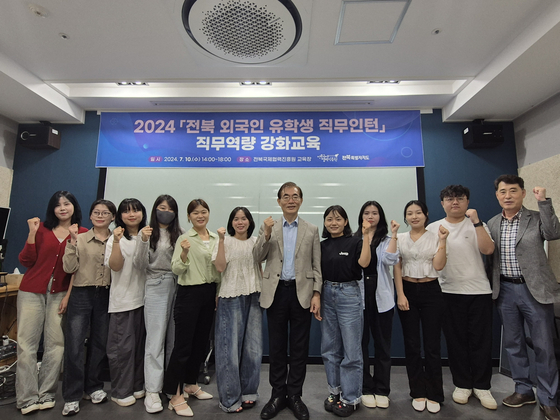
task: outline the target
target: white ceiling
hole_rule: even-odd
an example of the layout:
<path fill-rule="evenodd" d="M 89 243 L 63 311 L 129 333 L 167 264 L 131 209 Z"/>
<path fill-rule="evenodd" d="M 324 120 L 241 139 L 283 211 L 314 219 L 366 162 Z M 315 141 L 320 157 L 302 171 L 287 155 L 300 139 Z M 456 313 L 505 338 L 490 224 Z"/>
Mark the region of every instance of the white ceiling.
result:
<path fill-rule="evenodd" d="M 296 48 L 283 58 L 264 64 L 235 64 L 209 55 L 195 46 L 182 28 L 180 13 L 183 0 L 0 0 L 0 114 L 19 122 L 49 121 L 59 123 L 83 123 L 85 110 L 160 111 L 243 111 L 421 109 L 443 108 L 444 121 L 468 121 L 479 118 L 491 120 L 512 120 L 560 91 L 560 0 L 412 0 L 392 43 L 371 42 L 388 38 L 406 1 L 292 0 L 302 15 L 303 27 L 302 39 Z M 269 81 L 272 86 L 239 86 L 244 80 Z M 144 81 L 149 86 L 116 86 L 118 81 Z M 29 7 L 32 1 L 48 16 L 37 17 Z M 399 84 L 366 84 L 373 80 L 400 80 Z M 339 21 L 343 23 L 339 33 L 341 43 L 336 44 Z M 343 5 L 347 13 L 341 20 Z"/>

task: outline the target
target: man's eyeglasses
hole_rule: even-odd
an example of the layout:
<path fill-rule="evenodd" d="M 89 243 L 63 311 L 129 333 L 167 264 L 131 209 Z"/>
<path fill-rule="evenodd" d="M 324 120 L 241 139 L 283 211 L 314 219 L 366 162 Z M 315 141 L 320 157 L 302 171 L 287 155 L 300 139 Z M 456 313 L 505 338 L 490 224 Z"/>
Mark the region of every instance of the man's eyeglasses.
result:
<path fill-rule="evenodd" d="M 452 202 L 456 201 L 460 203 L 464 202 L 467 200 L 465 196 L 461 196 L 463 197 L 446 197 L 445 196 L 444 201 L 448 203 L 452 203 Z"/>
<path fill-rule="evenodd" d="M 294 195 L 290 196 L 288 195 L 284 195 L 281 197 L 281 201 L 284 202 L 288 202 L 291 200 L 293 200 L 295 202 L 299 202 L 301 199 L 302 198 L 298 195 Z"/>

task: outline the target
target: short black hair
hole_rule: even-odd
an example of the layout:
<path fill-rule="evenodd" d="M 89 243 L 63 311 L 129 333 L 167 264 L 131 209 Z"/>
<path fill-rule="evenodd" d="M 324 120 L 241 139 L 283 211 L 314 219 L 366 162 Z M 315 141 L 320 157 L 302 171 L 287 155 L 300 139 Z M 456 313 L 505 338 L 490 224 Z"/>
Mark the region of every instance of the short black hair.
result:
<path fill-rule="evenodd" d="M 522 190 L 523 188 L 524 190 L 524 180 L 520 177 L 516 175 L 505 174 L 500 176 L 494 181 L 495 190 L 498 191 L 499 183 L 503 182 L 506 184 L 513 185 L 518 184 Z"/>
<path fill-rule="evenodd" d="M 116 207 L 114 203 L 108 200 L 103 199 L 99 199 L 95 201 L 91 205 L 89 213 L 90 218 L 94 209 L 97 205 L 105 205 L 110 212 L 114 216 L 112 217 L 116 216 L 117 211 Z"/>
<path fill-rule="evenodd" d="M 73 214 L 71 218 L 71 224 L 76 224 L 81 227 L 82 221 L 82 213 L 81 208 L 75 196 L 71 193 L 67 191 L 62 190 L 54 193 L 51 197 L 48 203 L 45 220 L 43 224 L 45 228 L 51 230 L 55 228 L 59 223 L 59 219 L 55 216 L 54 210 L 59 204 L 60 198 L 64 198 L 68 200 L 73 206 L 74 210 Z"/>
<path fill-rule="evenodd" d="M 428 209 L 426 204 L 418 200 L 411 200 L 405 205 L 404 212 L 404 222 L 408 227 L 408 223 L 406 219 L 407 210 L 410 206 L 415 205 L 419 206 L 420 207 L 422 212 L 426 218 L 424 225 L 425 228 L 428 224 L 429 220 L 428 211 Z"/>
<path fill-rule="evenodd" d="M 298 185 L 293 182 L 285 182 L 279 189 L 277 195 L 278 199 L 281 199 L 283 191 L 287 188 L 297 188 L 299 192 L 300 198 L 303 199 L 303 194 L 302 190 Z"/>
<path fill-rule="evenodd" d="M 344 228 L 343 232 L 343 236 L 352 236 L 352 229 L 351 229 L 347 214 L 343 207 L 339 205 L 332 205 L 325 210 L 323 218 L 323 221 L 325 221 L 328 215 L 332 212 L 337 213 L 347 222 Z M 323 224 L 323 228 L 322 235 L 323 238 L 331 238 L 331 235 Z"/>
<path fill-rule="evenodd" d="M 235 236 L 235 230 L 233 227 L 233 220 L 238 211 L 243 211 L 244 215 L 249 221 L 249 226 L 247 232 L 247 238 L 250 238 L 255 228 L 255 223 L 251 213 L 246 207 L 239 206 L 233 209 L 229 216 L 227 227 L 227 231 L 230 236 Z"/>
<path fill-rule="evenodd" d="M 143 204 L 137 199 L 133 198 L 125 198 L 119 205 L 115 221 L 116 226 L 124 228 L 124 236 L 127 240 L 131 240 L 131 236 L 122 218 L 122 214 L 127 211 L 131 209 L 135 211 L 142 211 L 142 219 L 138 227 L 139 231 L 146 226 L 147 217 L 147 213 L 145 208 Z"/>
<path fill-rule="evenodd" d="M 470 195 L 470 191 L 467 187 L 460 185 L 450 185 L 441 190 L 440 195 L 440 201 L 444 201 L 445 197 L 461 197 L 465 196 L 469 201 Z"/>

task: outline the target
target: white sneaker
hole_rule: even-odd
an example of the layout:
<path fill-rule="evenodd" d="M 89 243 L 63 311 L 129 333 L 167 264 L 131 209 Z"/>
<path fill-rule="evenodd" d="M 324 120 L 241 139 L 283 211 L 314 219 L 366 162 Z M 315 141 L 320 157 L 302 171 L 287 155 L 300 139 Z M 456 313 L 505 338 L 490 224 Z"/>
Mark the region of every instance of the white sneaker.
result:
<path fill-rule="evenodd" d="M 90 394 L 86 394 L 84 395 L 84 399 L 93 401 L 92 402 L 92 403 L 97 404 L 107 401 L 108 397 L 106 392 L 100 389 L 101 390 L 97 390 Z"/>
<path fill-rule="evenodd" d="M 380 408 L 388 408 L 389 406 L 389 400 L 388 396 L 378 395 L 376 393 L 375 398 L 376 402 L 376 406 Z"/>
<path fill-rule="evenodd" d="M 160 398 L 159 393 L 146 392 L 144 403 L 146 411 L 149 413 L 156 413 L 162 411 L 163 409 L 162 403 Z"/>
<path fill-rule="evenodd" d="M 423 399 L 413 399 L 412 402 L 413 409 L 419 412 L 423 412 L 426 407 L 426 400 L 425 398 Z"/>
<path fill-rule="evenodd" d="M 483 390 L 474 388 L 473 391 L 474 395 L 480 400 L 482 406 L 488 409 L 492 410 L 496 410 L 497 408 L 497 403 L 496 401 L 489 390 Z"/>
<path fill-rule="evenodd" d="M 136 398 L 132 395 L 128 396 L 128 397 L 120 399 L 113 397 L 111 397 L 111 400 L 116 403 L 120 406 L 124 407 L 133 405 L 136 401 Z"/>
<path fill-rule="evenodd" d="M 79 402 L 77 401 L 73 401 L 75 402 L 66 402 L 64 405 L 62 413 L 63 416 L 71 416 L 76 414 L 80 411 L 79 406 Z"/>
<path fill-rule="evenodd" d="M 145 396 L 145 390 L 143 389 L 139 391 L 135 391 L 133 394 L 134 398 L 139 399 L 144 398 Z"/>
<path fill-rule="evenodd" d="M 453 401 L 459 404 L 465 404 L 469 401 L 468 400 L 472 393 L 472 390 L 463 388 L 456 387 L 452 395 L 452 397 Z"/>
<path fill-rule="evenodd" d="M 440 408 L 440 403 L 428 400 L 427 399 L 426 407 L 429 412 L 434 414 L 439 412 L 441 407 Z"/>
<path fill-rule="evenodd" d="M 376 406 L 376 400 L 374 395 L 368 394 L 364 394 L 366 395 L 362 395 L 361 401 L 362 405 L 363 405 L 368 408 L 375 408 Z"/>

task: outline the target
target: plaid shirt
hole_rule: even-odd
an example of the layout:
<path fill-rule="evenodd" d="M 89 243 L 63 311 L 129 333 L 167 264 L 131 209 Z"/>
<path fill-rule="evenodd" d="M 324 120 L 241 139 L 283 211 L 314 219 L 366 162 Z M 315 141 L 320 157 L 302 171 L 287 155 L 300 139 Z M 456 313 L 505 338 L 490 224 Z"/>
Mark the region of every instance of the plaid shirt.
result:
<path fill-rule="evenodd" d="M 522 209 L 519 210 L 519 211 L 511 220 L 506 218 L 502 212 L 500 246 L 500 273 L 505 276 L 510 277 L 521 277 L 522 274 L 515 252 L 516 241 Z"/>

